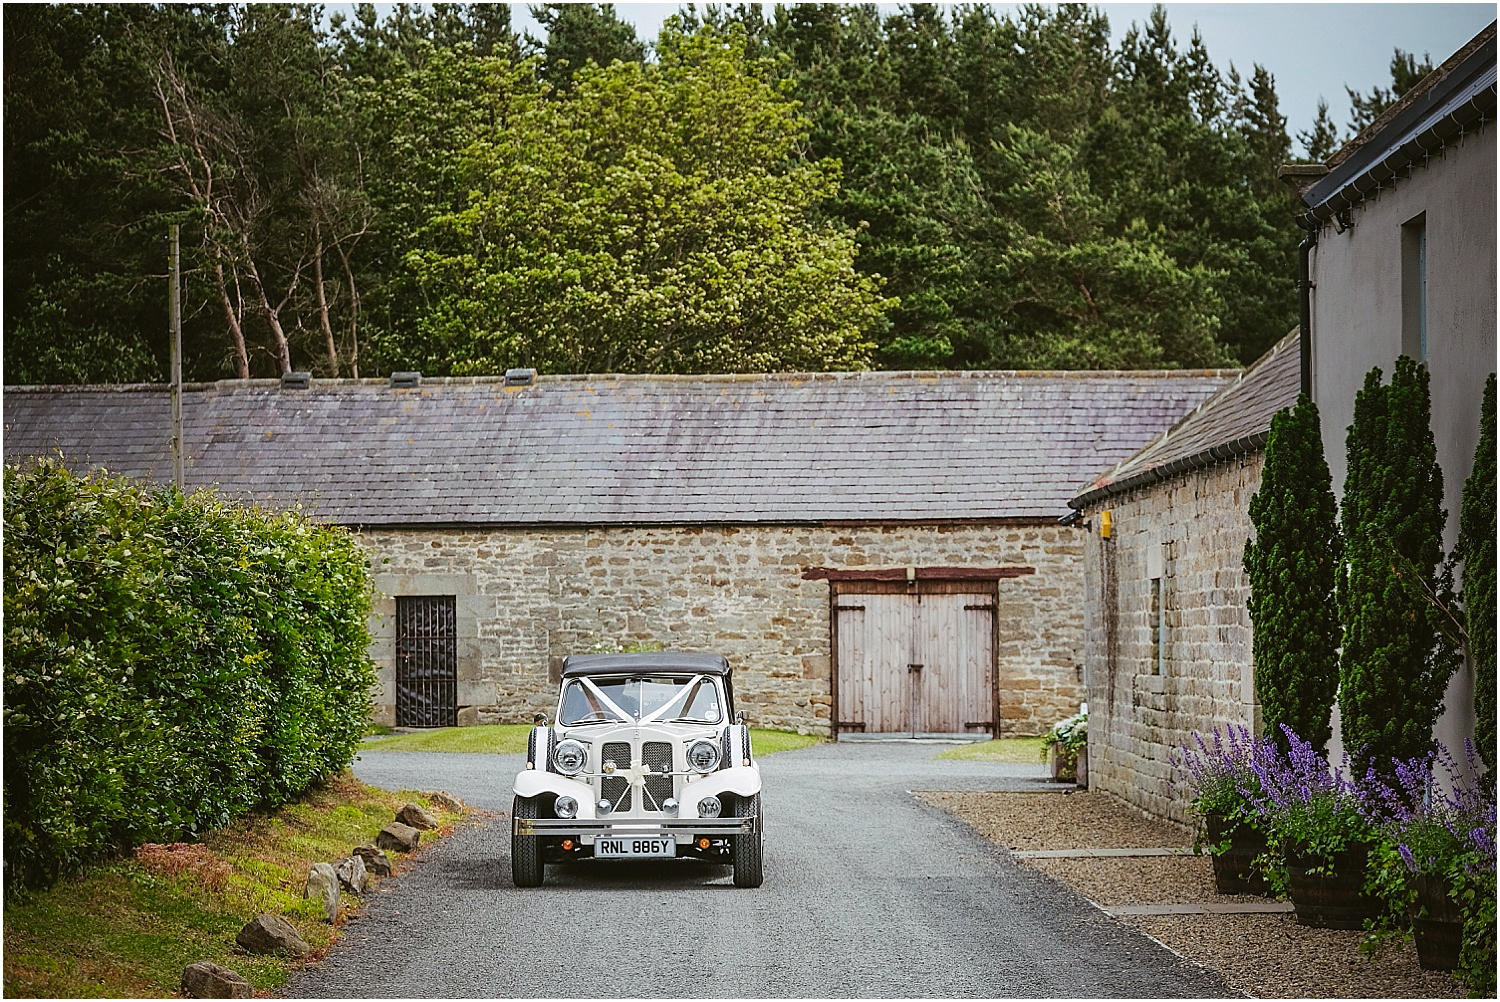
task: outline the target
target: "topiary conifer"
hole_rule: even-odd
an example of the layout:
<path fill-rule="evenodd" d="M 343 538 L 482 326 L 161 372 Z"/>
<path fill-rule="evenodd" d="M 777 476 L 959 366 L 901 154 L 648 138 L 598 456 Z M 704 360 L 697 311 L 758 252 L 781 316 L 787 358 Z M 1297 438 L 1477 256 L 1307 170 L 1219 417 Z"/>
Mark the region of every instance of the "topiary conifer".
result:
<path fill-rule="evenodd" d="M 1254 683 L 1265 732 L 1285 747 L 1283 723 L 1321 752 L 1331 736 L 1331 711 L 1338 687 L 1338 649 L 1342 633 L 1335 598 L 1335 584 L 1340 552 L 1336 503 L 1322 446 L 1319 414 L 1316 406 L 1304 393 L 1293 407 L 1278 412 L 1271 421 L 1259 489 L 1250 501 L 1249 514 L 1257 535 L 1245 545 L 1244 564 L 1250 583 L 1248 609 L 1253 626 Z"/>
<path fill-rule="evenodd" d="M 1463 488 L 1457 556 L 1463 561 L 1462 594 L 1475 677 L 1474 709 L 1476 714 L 1475 743 L 1492 777 L 1496 769 L 1496 515 L 1496 375 L 1492 373 L 1487 380 L 1482 402 L 1479 440 L 1471 473 Z"/>
<path fill-rule="evenodd" d="M 1442 585 L 1437 571 L 1444 554 L 1441 539 L 1446 514 L 1442 508 L 1442 477 L 1430 424 L 1430 390 L 1427 370 L 1406 356 L 1399 358 L 1389 385 L 1382 385 L 1380 369 L 1372 369 L 1356 399 L 1353 422 L 1347 431 L 1348 465 L 1344 489 L 1342 528 L 1344 552 L 1339 591 L 1340 616 L 1345 630 L 1340 665 L 1339 701 L 1344 744 L 1360 776 L 1371 768 L 1388 775 L 1394 760 L 1423 756 L 1434 746 L 1431 733 L 1455 661 L 1439 648 Z"/>

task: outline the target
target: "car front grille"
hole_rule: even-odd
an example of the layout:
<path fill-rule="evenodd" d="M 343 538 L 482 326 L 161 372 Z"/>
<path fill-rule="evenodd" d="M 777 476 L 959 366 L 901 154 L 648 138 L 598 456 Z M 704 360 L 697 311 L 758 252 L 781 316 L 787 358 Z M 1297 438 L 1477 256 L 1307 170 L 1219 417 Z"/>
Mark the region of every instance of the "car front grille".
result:
<path fill-rule="evenodd" d="M 648 797 L 642 808 L 650 810 L 661 810 L 662 803 L 673 795 L 673 778 L 670 774 L 673 766 L 672 745 L 666 742 L 648 742 L 643 743 L 642 762 L 653 773 L 645 780 L 645 787 Z M 657 773 L 668 773 L 661 776 Z"/>
<path fill-rule="evenodd" d="M 625 811 L 630 809 L 631 789 L 627 780 L 622 777 L 606 775 L 601 780 L 601 796 L 612 803 L 616 811 Z M 606 760 L 612 760 L 619 769 L 629 768 L 632 762 L 631 745 L 627 742 L 607 742 L 602 746 L 601 757 L 601 765 Z"/>
<path fill-rule="evenodd" d="M 625 770 L 638 760 L 651 772 L 645 779 L 644 795 L 638 804 L 634 804 L 634 791 L 627 779 L 619 775 L 605 774 L 600 777 L 600 796 L 613 804 L 616 812 L 628 812 L 634 807 L 639 812 L 661 812 L 666 800 L 675 796 L 675 777 L 671 775 L 674 767 L 673 743 L 665 741 L 648 741 L 641 743 L 639 757 L 635 754 L 631 742 L 612 741 L 603 743 L 600 749 L 599 765 L 601 769 L 605 761 L 612 761 L 618 770 Z"/>

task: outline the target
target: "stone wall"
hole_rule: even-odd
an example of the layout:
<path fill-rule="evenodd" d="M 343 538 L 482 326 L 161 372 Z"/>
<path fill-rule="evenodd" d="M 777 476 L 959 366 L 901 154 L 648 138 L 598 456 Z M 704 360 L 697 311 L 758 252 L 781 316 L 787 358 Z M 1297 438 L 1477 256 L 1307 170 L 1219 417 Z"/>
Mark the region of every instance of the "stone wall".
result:
<path fill-rule="evenodd" d="M 1082 531 L 1054 524 L 962 524 L 909 526 L 779 526 L 366 530 L 358 536 L 373 558 L 376 593 L 372 656 L 381 669 L 376 721 L 394 723 L 394 596 L 456 595 L 458 616 L 460 723 L 530 722 L 533 712 L 552 710 L 562 658 L 607 643 L 660 642 L 668 649 L 720 651 L 735 665 L 737 697 L 754 725 L 826 734 L 833 698 L 830 666 L 830 582 L 803 578 L 807 569 L 1034 566 L 1037 573 L 998 582 L 996 675 L 1003 731 L 1034 735 L 1077 710 L 1082 693 Z"/>
<path fill-rule="evenodd" d="M 1089 767 L 1091 788 L 1105 790 L 1153 814 L 1187 822 L 1186 791 L 1173 785 L 1168 755 L 1195 732 L 1231 724 L 1258 726 L 1253 680 L 1252 631 L 1246 607 L 1249 585 L 1242 563 L 1243 545 L 1253 534 L 1247 506 L 1259 483 L 1263 453 L 1255 453 L 1106 499 L 1085 513 L 1091 526 L 1085 548 L 1085 668 L 1089 706 Z M 1152 579 L 1160 579 L 1161 645 L 1153 644 Z M 1112 537 L 1100 538 L 1101 512 L 1111 513 Z"/>

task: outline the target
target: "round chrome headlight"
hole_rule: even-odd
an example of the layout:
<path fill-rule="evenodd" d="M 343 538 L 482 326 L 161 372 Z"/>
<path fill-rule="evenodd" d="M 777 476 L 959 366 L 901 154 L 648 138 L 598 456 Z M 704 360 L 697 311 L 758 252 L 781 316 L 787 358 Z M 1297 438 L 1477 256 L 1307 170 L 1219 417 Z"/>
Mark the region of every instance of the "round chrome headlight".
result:
<path fill-rule="evenodd" d="M 614 808 L 612 803 L 607 799 L 600 799 L 596 805 L 596 813 L 601 817 L 606 816 L 611 814 Z"/>
<path fill-rule="evenodd" d="M 567 795 L 559 795 L 556 800 L 554 806 L 558 819 L 572 819 L 576 817 L 578 812 L 578 802 L 574 797 Z"/>
<path fill-rule="evenodd" d="M 722 805 L 719 799 L 715 796 L 708 796 L 701 799 L 698 804 L 698 811 L 699 817 L 706 818 L 715 818 L 719 816 L 722 809 Z"/>
<path fill-rule="evenodd" d="M 700 773 L 708 773 L 717 768 L 720 758 L 719 743 L 705 739 L 699 739 L 691 744 L 687 750 L 686 756 L 688 764 L 691 768 Z"/>
<path fill-rule="evenodd" d="M 559 743 L 555 748 L 553 754 L 553 761 L 560 772 L 567 775 L 573 775 L 583 770 L 587 761 L 587 752 L 583 744 L 575 740 L 568 739 Z"/>

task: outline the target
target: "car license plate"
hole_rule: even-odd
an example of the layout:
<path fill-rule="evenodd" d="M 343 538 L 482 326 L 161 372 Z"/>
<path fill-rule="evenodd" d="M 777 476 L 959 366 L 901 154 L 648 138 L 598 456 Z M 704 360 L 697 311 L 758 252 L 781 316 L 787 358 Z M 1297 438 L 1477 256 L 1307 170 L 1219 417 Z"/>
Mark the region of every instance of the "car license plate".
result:
<path fill-rule="evenodd" d="M 595 856 L 604 858 L 675 857 L 675 840 L 671 838 L 655 837 L 598 837 L 595 841 Z"/>

